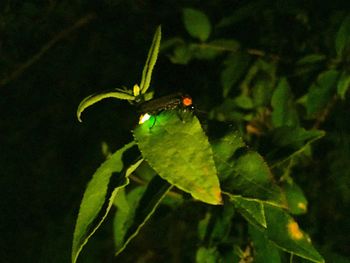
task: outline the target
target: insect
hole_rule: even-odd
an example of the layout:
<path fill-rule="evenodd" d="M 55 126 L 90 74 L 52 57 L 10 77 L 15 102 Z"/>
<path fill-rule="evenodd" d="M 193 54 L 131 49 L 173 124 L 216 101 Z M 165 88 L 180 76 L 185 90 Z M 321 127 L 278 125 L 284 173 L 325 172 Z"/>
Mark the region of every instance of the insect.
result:
<path fill-rule="evenodd" d="M 138 110 L 141 114 L 139 124 L 141 124 L 148 120 L 151 116 L 165 110 L 180 109 L 184 109 L 184 110 L 188 109 L 192 110 L 193 109 L 192 98 L 188 95 L 184 95 L 181 93 L 176 93 L 169 95 L 165 96 L 155 99 L 147 101 L 142 103 L 138 105 Z"/>

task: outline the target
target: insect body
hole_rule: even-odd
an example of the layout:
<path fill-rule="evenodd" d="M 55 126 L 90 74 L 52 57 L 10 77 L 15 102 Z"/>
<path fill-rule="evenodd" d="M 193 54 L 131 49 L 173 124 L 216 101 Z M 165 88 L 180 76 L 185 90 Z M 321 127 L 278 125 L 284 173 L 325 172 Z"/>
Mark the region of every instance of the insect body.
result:
<path fill-rule="evenodd" d="M 192 103 L 192 99 L 190 96 L 181 94 L 182 93 L 175 93 L 177 94 L 172 94 L 148 101 L 144 102 L 139 105 L 139 110 L 141 113 L 145 113 L 154 114 L 158 113 L 161 111 L 165 110 L 178 109 L 176 108 L 182 109 L 191 108 L 193 107 Z"/>
<path fill-rule="evenodd" d="M 164 110 L 181 109 L 193 109 L 192 99 L 190 96 L 181 94 L 182 93 L 176 93 L 148 101 L 144 102 L 139 105 L 139 111 L 141 114 L 139 124 L 143 123 L 150 118 L 150 115 L 159 113 L 160 112 Z"/>

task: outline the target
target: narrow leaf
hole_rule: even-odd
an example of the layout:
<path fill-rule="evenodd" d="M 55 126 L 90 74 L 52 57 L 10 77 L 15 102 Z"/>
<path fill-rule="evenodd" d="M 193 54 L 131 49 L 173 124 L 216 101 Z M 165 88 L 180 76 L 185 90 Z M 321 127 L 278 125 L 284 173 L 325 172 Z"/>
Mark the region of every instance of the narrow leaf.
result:
<path fill-rule="evenodd" d="M 327 104 L 330 100 L 334 93 L 335 95 L 339 72 L 335 70 L 328 70 L 328 71 L 321 73 L 318 77 L 316 82 L 310 87 L 307 99 L 306 107 L 308 116 L 311 117 L 315 117 L 316 114 L 326 107 Z"/>
<path fill-rule="evenodd" d="M 142 76 L 140 84 L 140 88 L 141 94 L 145 94 L 147 91 L 150 85 L 152 74 L 152 72 L 157 60 L 160 46 L 161 36 L 161 26 L 158 26 L 158 27 L 154 35 L 152 43 L 148 53 L 148 56 L 142 72 Z"/>
<path fill-rule="evenodd" d="M 308 55 L 307 55 L 298 60 L 296 64 L 299 65 L 311 64 L 318 63 L 325 60 L 327 57 L 325 55 L 321 54 L 310 54 Z"/>
<path fill-rule="evenodd" d="M 172 186 L 168 183 L 156 175 L 150 182 L 145 190 L 141 189 L 133 192 L 132 196 L 126 197 L 127 201 L 127 205 L 120 202 L 116 204 L 119 209 L 117 211 L 114 225 L 117 226 L 120 231 L 115 233 L 116 237 L 116 246 L 117 248 L 116 255 L 120 254 L 134 237 L 138 234 L 140 230 L 152 215 L 160 203 Z"/>
<path fill-rule="evenodd" d="M 337 85 L 337 92 L 340 97 L 344 100 L 345 98 L 346 93 L 348 90 L 350 86 L 350 74 L 348 72 L 344 71 L 341 74 L 340 78 Z"/>
<path fill-rule="evenodd" d="M 109 98 L 115 98 L 125 100 L 134 100 L 135 98 L 134 96 L 128 93 L 124 92 L 123 92 L 118 89 L 118 91 L 109 91 L 102 93 L 94 94 L 89 96 L 82 100 L 78 107 L 77 112 L 76 114 L 79 121 L 82 122 L 81 117 L 82 112 L 87 108 L 96 103 L 104 99 Z"/>
<path fill-rule="evenodd" d="M 350 44 L 350 15 L 348 15 L 343 21 L 337 33 L 335 40 L 335 48 L 338 56 L 341 57 L 346 49 L 349 48 Z"/>
<path fill-rule="evenodd" d="M 132 142 L 117 151 L 98 168 L 94 174 L 85 191 L 80 207 L 74 233 L 72 251 L 72 262 L 75 263 L 83 247 L 88 241 L 88 239 L 92 236 L 102 223 L 107 215 L 113 203 L 113 201 L 118 191 L 124 187 L 129 183 L 127 176 L 129 174 L 121 174 L 124 166 L 122 160 L 123 154 L 136 144 Z M 119 173 L 117 178 L 118 182 L 117 185 L 109 198 L 108 206 L 101 219 L 94 223 L 104 204 L 107 197 L 107 192 L 111 177 L 113 173 Z"/>
<path fill-rule="evenodd" d="M 165 111 L 157 116 L 138 126 L 134 131 L 134 136 L 143 156 L 154 170 L 164 179 L 186 192 L 190 193 L 193 197 L 209 204 L 221 204 L 221 192 L 210 145 L 206 136 L 197 118 L 188 112 Z M 178 114 L 182 114 L 180 119 Z"/>
<path fill-rule="evenodd" d="M 187 8 L 183 8 L 183 21 L 186 29 L 189 34 L 193 37 L 198 39 L 202 41 L 206 41 L 208 38 L 210 34 L 211 30 L 211 25 L 209 20 L 207 16 L 202 12 L 196 9 Z"/>

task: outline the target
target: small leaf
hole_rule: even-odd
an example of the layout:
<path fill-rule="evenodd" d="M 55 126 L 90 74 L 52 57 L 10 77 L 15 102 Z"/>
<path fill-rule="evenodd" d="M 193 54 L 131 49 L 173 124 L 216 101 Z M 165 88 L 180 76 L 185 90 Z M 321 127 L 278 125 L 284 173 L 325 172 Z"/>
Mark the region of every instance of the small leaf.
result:
<path fill-rule="evenodd" d="M 151 180 L 146 189 L 141 188 L 133 191 L 128 195 L 126 197 L 126 201 L 122 199 L 115 203 L 118 208 L 114 222 L 114 226 L 120 231 L 115 231 L 116 251 L 116 255 L 120 254 L 126 247 L 134 237 L 138 234 L 140 230 L 152 215 L 160 203 L 172 186 L 158 176 L 156 176 Z"/>
<path fill-rule="evenodd" d="M 325 60 L 326 58 L 326 56 L 322 54 L 310 54 L 308 55 L 307 55 L 298 60 L 296 64 L 299 65 L 311 64 L 318 63 Z"/>
<path fill-rule="evenodd" d="M 211 25 L 209 20 L 207 16 L 202 12 L 198 10 L 189 8 L 184 8 L 183 11 L 183 20 L 185 27 L 187 31 L 192 37 L 197 38 L 202 41 L 206 41 L 208 38 L 210 34 L 211 30 Z"/>
<path fill-rule="evenodd" d="M 265 217 L 264 206 L 262 201 L 258 199 L 256 199 L 248 198 L 236 195 L 229 195 L 231 201 L 235 206 L 239 213 L 243 214 L 242 215 L 247 221 L 256 226 L 266 228 L 267 226 Z"/>
<path fill-rule="evenodd" d="M 215 49 L 221 51 L 237 52 L 240 46 L 240 44 L 237 40 L 233 39 L 217 39 L 205 44 L 210 48 Z"/>
<path fill-rule="evenodd" d="M 158 26 L 158 27 L 154 35 L 152 43 L 148 53 L 148 56 L 142 72 L 142 76 L 140 84 L 140 90 L 141 94 L 145 94 L 147 91 L 150 85 L 151 80 L 152 72 L 157 60 L 160 46 L 161 36 L 161 26 Z"/>
<path fill-rule="evenodd" d="M 344 51 L 348 49 L 350 45 L 350 15 L 348 15 L 343 21 L 337 33 L 335 40 L 335 47 L 338 57 L 340 57 L 344 55 Z"/>
<path fill-rule="evenodd" d="M 120 174 L 124 166 L 122 161 L 123 153 L 135 145 L 135 143 L 131 142 L 111 155 L 111 157 L 104 162 L 95 172 L 86 189 L 81 203 L 79 213 L 76 224 L 74 234 L 72 250 L 72 262 L 75 263 L 83 247 L 88 241 L 88 239 L 92 236 L 102 223 L 106 217 L 113 203 L 115 197 L 118 191 L 126 186 L 129 182 L 127 177 L 128 173 L 124 174 Z M 109 198 L 108 206 L 101 219 L 94 225 L 93 224 L 104 204 L 107 197 L 108 184 L 113 173 L 119 173 L 117 186 L 114 190 Z M 133 169 L 136 167 L 132 165 Z"/>
<path fill-rule="evenodd" d="M 301 214 L 305 214 L 307 211 L 307 207 L 308 203 L 302 190 L 298 185 L 293 182 L 286 182 L 282 187 L 284 190 L 288 205 L 288 210 L 289 208 L 290 213 L 297 215 Z"/>
<path fill-rule="evenodd" d="M 344 100 L 345 98 L 346 93 L 350 86 L 350 74 L 348 72 L 344 71 L 341 74 L 340 78 L 337 85 L 337 92 L 340 97 Z"/>
<path fill-rule="evenodd" d="M 292 93 L 289 85 L 286 79 L 282 78 L 279 82 L 272 96 L 271 104 L 273 108 L 272 115 L 272 122 L 274 127 L 289 126 L 299 126 L 299 121 L 297 111 L 296 111 Z"/>
<path fill-rule="evenodd" d="M 180 64 L 184 65 L 189 63 L 189 62 L 192 58 L 194 54 L 193 53 L 189 47 L 189 46 L 185 44 L 181 44 L 181 45 L 176 46 L 174 50 L 172 55 L 169 56 L 170 61 L 175 64 Z"/>
<path fill-rule="evenodd" d="M 309 117 L 314 117 L 320 111 L 325 108 L 328 103 L 335 92 L 338 79 L 339 75 L 339 72 L 335 70 L 328 70 L 328 71 L 321 73 L 318 77 L 316 82 L 312 84 L 309 90 L 306 107 L 307 109 L 307 113 Z"/>
<path fill-rule="evenodd" d="M 156 116 L 155 120 L 150 120 L 139 126 L 134 130 L 134 136 L 143 156 L 154 170 L 164 179 L 184 191 L 189 193 L 195 198 L 210 204 L 221 204 L 221 192 L 210 145 L 206 136 L 197 118 L 189 112 L 181 112 L 181 120 L 176 111 L 165 111 Z"/>
<path fill-rule="evenodd" d="M 266 3 L 263 1 L 255 1 L 246 4 L 239 8 L 234 9 L 230 16 L 224 17 L 221 20 L 215 27 L 219 28 L 229 27 L 241 21 L 256 16 L 254 15 L 260 11 L 260 10 L 264 10 Z"/>
<path fill-rule="evenodd" d="M 82 122 L 81 117 L 82 112 L 87 108 L 92 105 L 104 99 L 109 98 L 115 98 L 125 100 L 135 100 L 134 96 L 130 94 L 117 89 L 119 91 L 108 91 L 101 93 L 91 95 L 82 100 L 78 107 L 77 112 L 76 114 L 79 121 Z"/>

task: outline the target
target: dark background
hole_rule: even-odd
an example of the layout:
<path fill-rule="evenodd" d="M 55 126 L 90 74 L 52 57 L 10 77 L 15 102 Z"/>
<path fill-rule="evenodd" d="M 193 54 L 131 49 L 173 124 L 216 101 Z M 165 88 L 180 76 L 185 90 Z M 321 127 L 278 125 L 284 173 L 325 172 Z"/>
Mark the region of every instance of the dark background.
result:
<path fill-rule="evenodd" d="M 93 172 L 104 159 L 101 149 L 101 143 L 106 141 L 113 151 L 131 140 L 130 131 L 137 122 L 137 115 L 131 105 L 115 100 L 107 100 L 84 112 L 82 124 L 77 121 L 75 113 L 79 103 L 86 95 L 112 88 L 131 87 L 140 81 L 144 61 L 156 27 L 162 23 L 163 39 L 180 35 L 189 38 L 182 24 L 181 11 L 184 6 L 202 9 L 214 23 L 249 1 L 150 1 L 134 0 L 126 1 L 111 0 L 91 1 L 65 0 L 33 1 L 4 1 L 0 3 L 0 96 L 0 262 L 69 262 L 75 221 L 84 189 Z M 346 212 L 349 208 L 349 196 L 346 179 L 343 183 L 334 180 L 339 167 L 346 171 L 349 154 L 349 102 L 336 106 L 323 128 L 330 130 L 330 137 L 318 145 L 319 166 L 317 171 L 309 171 L 315 180 L 303 182 L 311 205 L 317 208 L 304 218 L 305 225 L 311 229 L 316 247 L 328 247 L 340 254 L 349 255 L 349 226 Z M 267 8 L 263 24 L 254 16 L 240 23 L 234 28 L 216 33 L 238 39 L 243 46 L 270 51 L 290 57 L 297 56 L 299 40 L 308 38 L 316 43 L 319 51 L 328 51 L 327 41 L 317 42 L 328 34 L 335 14 L 350 10 L 347 1 L 330 1 L 321 5 L 319 1 L 277 1 Z M 165 53 L 161 53 L 156 66 L 151 86 L 158 96 L 183 89 L 193 96 L 199 106 L 205 110 L 220 102 L 221 89 L 218 79 L 219 70 L 214 61 L 209 63 L 194 61 L 187 66 L 171 64 Z M 287 14 L 290 7 L 308 15 L 311 27 L 309 31 L 290 20 Z M 83 255 L 82 262 L 111 262 L 101 257 L 101 253 L 92 251 L 89 256 Z M 339 156 L 334 152 L 332 165 L 322 158 L 335 149 L 336 141 L 344 148 Z M 35 60 L 35 55 L 52 39 L 58 40 Z M 108 244 L 98 246 L 106 253 L 112 254 L 110 241 L 100 241 Z M 68 29 L 81 19 L 87 23 L 69 33 Z M 100 231 L 96 240 L 108 240 L 107 230 Z M 12 76 L 24 63 L 31 60 L 27 68 Z M 328 171 L 323 177 L 316 177 L 318 171 Z M 56 39 L 61 31 L 67 33 Z M 93 250 L 93 244 L 86 250 Z M 338 190 L 345 185 L 345 190 Z"/>

